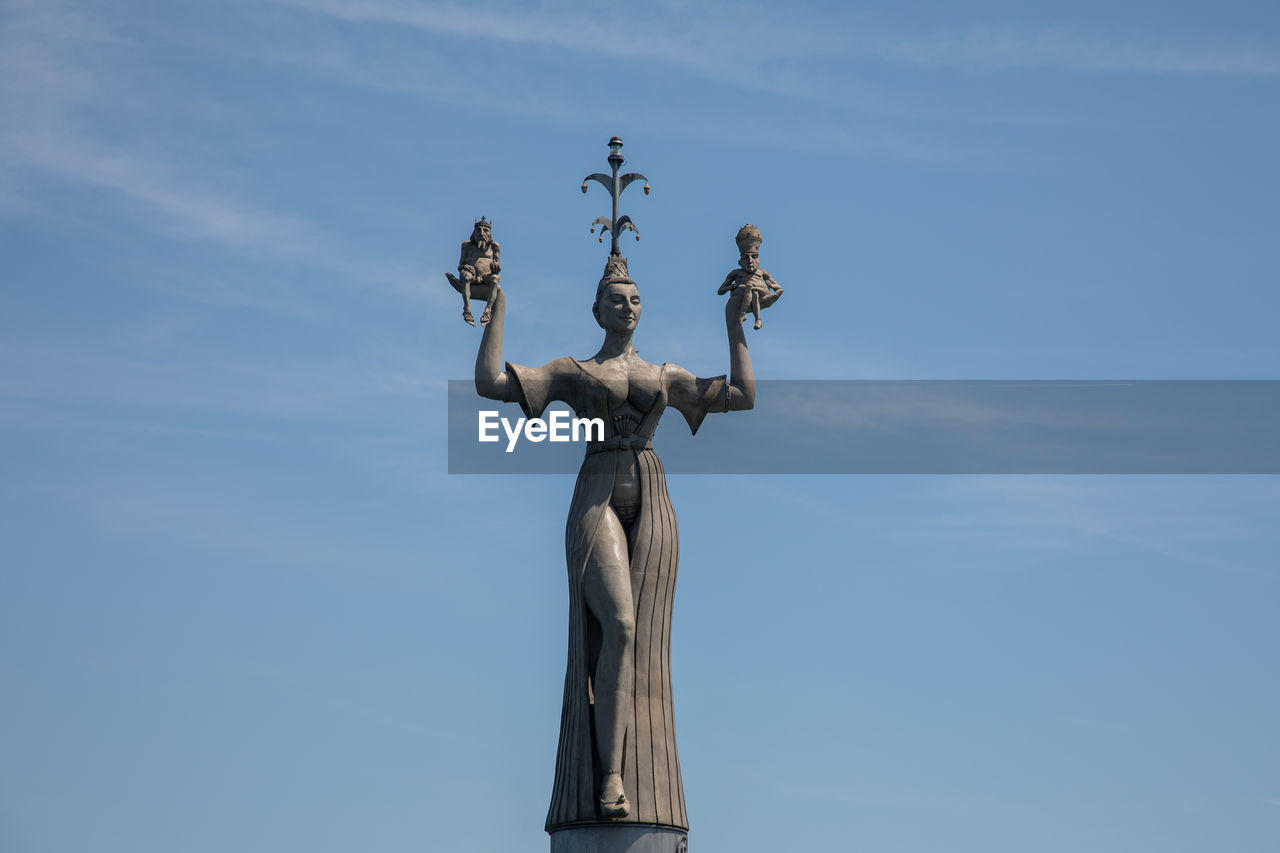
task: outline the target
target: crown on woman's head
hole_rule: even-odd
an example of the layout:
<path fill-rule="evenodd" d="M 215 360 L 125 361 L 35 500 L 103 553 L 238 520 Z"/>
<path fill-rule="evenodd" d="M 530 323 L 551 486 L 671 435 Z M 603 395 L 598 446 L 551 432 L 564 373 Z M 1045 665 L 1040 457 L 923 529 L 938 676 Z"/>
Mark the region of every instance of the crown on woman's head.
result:
<path fill-rule="evenodd" d="M 758 251 L 762 243 L 762 235 L 758 228 L 748 222 L 738 231 L 735 240 L 741 253 L 745 253 L 749 251 Z"/>
<path fill-rule="evenodd" d="M 612 283 L 621 283 L 636 284 L 630 277 L 626 258 L 612 254 L 607 260 L 604 271 L 599 283 L 600 287 Z"/>

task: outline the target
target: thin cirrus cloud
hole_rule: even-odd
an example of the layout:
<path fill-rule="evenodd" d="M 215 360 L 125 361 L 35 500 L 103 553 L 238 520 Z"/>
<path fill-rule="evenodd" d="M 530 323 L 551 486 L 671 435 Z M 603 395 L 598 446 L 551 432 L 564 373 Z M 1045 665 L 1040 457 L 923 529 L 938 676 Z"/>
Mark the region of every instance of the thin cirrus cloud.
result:
<path fill-rule="evenodd" d="M 0 136 L 5 181 L 21 190 L 23 173 L 38 173 L 90 188 L 111 191 L 130 200 L 155 217 L 155 222 L 174 236 L 203 239 L 234 247 L 271 246 L 293 252 L 321 243 L 303 220 L 256 207 L 192 182 L 180 169 L 167 167 L 159 157 L 146 156 L 103 141 L 88 128 L 86 111 L 111 93 L 105 81 L 111 79 L 111 63 L 99 49 L 123 44 L 109 25 L 73 4 L 55 3 L 46 8 L 31 4 L 17 4 L 0 42 L 0 68 L 5 82 L 0 83 L 0 100 L 12 122 Z"/>
<path fill-rule="evenodd" d="M 858 83 L 854 69 L 833 60 L 852 58 L 921 67 L 1009 70 L 1037 69 L 1168 74 L 1280 74 L 1280 53 L 1267 49 L 1193 45 L 1086 32 L 1078 28 L 972 27 L 897 35 L 859 15 L 819 22 L 800 13 L 784 20 L 765 10 L 659 6 L 642 16 L 595 8 L 561 5 L 493 11 L 456 4 L 399 0 L 272 0 L 275 7 L 352 25 L 404 28 L 451 42 L 424 70 L 422 51 L 377 53 L 345 39 L 302 46 L 327 50 L 300 50 L 297 39 L 272 39 L 276 59 L 293 57 L 359 86 L 404 89 L 435 100 L 463 103 L 469 99 L 468 75 L 452 67 L 447 54 L 469 42 L 548 48 L 585 57 L 629 58 L 706 79 L 808 101 L 822 93 L 863 115 L 857 122 L 824 114 L 798 118 L 807 130 L 756 128 L 756 138 L 787 147 L 804 146 L 856 155 L 885 155 L 932 160 L 974 160 L 974 152 L 957 152 L 955 139 L 942 144 L 920 136 L 919 128 L 897 128 L 882 116 L 915 114 L 910 92 L 890 93 Z M 91 132 L 82 112 L 101 100 L 112 66 L 103 53 L 126 44 L 110 24 L 78 3 L 15 3 L 0 39 L 3 100 L 13 121 L 0 140 L 7 169 L 0 170 L 0 185 L 12 188 L 4 209 L 22 215 L 22 173 L 32 171 L 121 195 L 148 213 L 156 227 L 182 239 L 202 239 L 237 249 L 305 259 L 348 276 L 356 267 L 314 223 L 205 184 L 184 173 L 179 162 L 148 157 Z M 530 83 L 521 91 L 488 93 L 487 107 L 556 123 L 583 121 L 573 95 Z M 716 135 L 723 125 L 713 116 L 690 115 L 677 124 L 683 134 Z M 373 274 L 382 286 L 405 293 L 418 292 L 403 270 L 387 269 Z M 654 124 L 669 123 L 668 107 L 633 105 Z M 161 24 L 169 40 L 183 43 L 182 22 Z M 768 41 L 769 52 L 743 51 L 742 45 Z"/>
<path fill-rule="evenodd" d="M 1280 74 L 1280 52 L 1273 48 L 1227 44 L 1208 46 L 1142 37 L 1109 36 L 1066 26 L 1034 27 L 976 25 L 918 33 L 895 33 L 864 16 L 850 15 L 834 20 L 824 13 L 820 22 L 779 18 L 762 9 L 737 6 L 730 10 L 700 6 L 696 11 L 684 6 L 665 14 L 648 9 L 644 18 L 606 17 L 607 10 L 579 6 L 539 7 L 536 14 L 516 10 L 486 11 L 458 4 L 393 0 L 273 0 L 277 4 L 349 22 L 403 26 L 441 36 L 555 48 L 579 53 L 652 60 L 752 87 L 779 88 L 771 76 L 756 74 L 766 61 L 780 59 L 858 58 L 909 65 L 978 69 L 1055 69 L 1082 72 L 1131 72 L 1161 74 Z M 768 51 L 743 50 L 744 45 L 768 43 Z M 800 93 L 803 87 L 787 86 Z"/>
<path fill-rule="evenodd" d="M 8 190 L 1 210 L 12 216 L 62 215 L 58 209 L 46 209 L 33 189 L 50 178 L 73 186 L 107 192 L 128 202 L 150 229 L 179 240 L 206 242 L 239 251 L 297 260 L 333 273 L 332 278 L 420 299 L 422 291 L 407 263 L 358 258 L 323 228 L 303 216 L 280 210 L 194 176 L 180 151 L 144 150 L 128 137 L 112 138 L 98 130 L 93 115 L 101 104 L 123 96 L 142 97 L 119 74 L 128 41 L 102 19 L 77 4 L 63 2 L 44 7 L 28 3 L 15 5 L 0 36 L 0 103 L 10 120 L 0 131 L 0 186 Z"/>
<path fill-rule="evenodd" d="M 180 166 L 141 156 L 100 143 L 70 130 L 10 134 L 0 141 L 0 149 L 10 163 L 27 171 L 37 171 L 76 185 L 110 191 L 132 203 L 154 229 L 175 239 L 201 241 L 240 251 L 299 261 L 332 274 L 328 279 L 359 287 L 369 287 L 397 296 L 443 304 L 443 296 L 421 289 L 418 275 L 409 263 L 390 259 L 369 259 L 342 247 L 334 237 L 303 217 L 285 213 L 214 189 L 191 177 Z M 216 298 L 268 306 L 275 303 L 269 293 L 223 294 Z M 29 216 L 33 209 L 12 211 Z"/>
<path fill-rule="evenodd" d="M 69 132 L 9 135 L 0 147 L 11 163 L 84 187 L 110 191 L 132 203 L 153 230 L 179 240 L 206 242 L 240 252 L 304 262 L 310 267 L 330 273 L 325 280 L 378 290 L 399 297 L 443 305 L 446 301 L 441 294 L 422 290 L 419 275 L 408 261 L 381 258 L 372 260 L 347 247 L 310 220 L 210 188 L 175 164 L 166 165 L 153 158 L 145 158 Z M 215 300 L 270 307 L 278 303 L 269 292 L 204 293 Z"/>
<path fill-rule="evenodd" d="M 4 140 L 7 153 L 27 165 L 81 184 L 117 192 L 138 203 L 163 220 L 176 236 L 196 237 L 240 248 L 263 244 L 289 252 L 300 252 L 321 242 L 304 221 L 232 200 L 174 175 L 165 174 L 164 167 L 130 154 L 95 147 L 69 131 L 58 133 L 12 134 Z"/>
<path fill-rule="evenodd" d="M 1225 74 L 1268 75 L 1280 73 L 1280 52 L 1235 46 L 1210 47 L 1163 42 L 1152 39 L 1119 39 L 1093 34 L 1069 26 L 1034 30 L 1011 27 L 974 27 L 958 31 L 940 31 L 920 37 L 873 37 L 853 46 L 853 52 L 887 61 L 916 65 L 998 70 L 1053 69 L 1080 72 L 1128 72 L 1158 74 Z"/>

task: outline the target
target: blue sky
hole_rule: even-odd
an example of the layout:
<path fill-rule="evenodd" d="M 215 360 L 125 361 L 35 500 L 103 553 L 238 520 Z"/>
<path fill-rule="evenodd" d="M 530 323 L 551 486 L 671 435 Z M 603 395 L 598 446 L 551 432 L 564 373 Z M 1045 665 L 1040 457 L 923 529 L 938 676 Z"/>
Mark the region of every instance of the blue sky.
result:
<path fill-rule="evenodd" d="M 0 460 L 0 679 L 0 846 L 16 852 L 540 850 L 562 688 L 566 603 L 561 537 L 573 478 L 446 475 L 444 382 L 469 376 L 478 339 L 444 279 L 475 216 L 493 218 L 509 301 L 506 356 L 526 364 L 594 352 L 600 334 L 588 310 L 605 251 L 586 230 L 607 199 L 577 190 L 616 133 L 655 191 L 626 198 L 643 240 L 624 244 L 646 305 L 637 341 L 643 356 L 714 376 L 727 368 L 716 287 L 737 259 L 732 235 L 748 219 L 763 230 L 762 263 L 788 290 L 749 339 L 758 375 L 776 379 L 1271 379 L 1279 376 L 1280 9 L 1269 3 L 906 4 L 445 4 L 399 1 L 115 2 L 0 2 Z M 1274 477 L 795 477 L 673 476 L 684 538 L 672 670 L 693 849 L 751 851 L 1273 851 L 1280 834 L 1279 484 Z"/>

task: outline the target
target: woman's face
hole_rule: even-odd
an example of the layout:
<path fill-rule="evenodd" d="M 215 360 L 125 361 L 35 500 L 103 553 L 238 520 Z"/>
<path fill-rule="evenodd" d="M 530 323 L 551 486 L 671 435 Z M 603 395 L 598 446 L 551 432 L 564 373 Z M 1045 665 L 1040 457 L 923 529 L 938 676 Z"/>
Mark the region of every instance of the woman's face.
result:
<path fill-rule="evenodd" d="M 637 325 L 641 312 L 641 304 L 638 290 L 634 284 L 624 283 L 610 283 L 601 293 L 596 306 L 597 319 L 606 330 L 622 333 L 633 332 Z"/>

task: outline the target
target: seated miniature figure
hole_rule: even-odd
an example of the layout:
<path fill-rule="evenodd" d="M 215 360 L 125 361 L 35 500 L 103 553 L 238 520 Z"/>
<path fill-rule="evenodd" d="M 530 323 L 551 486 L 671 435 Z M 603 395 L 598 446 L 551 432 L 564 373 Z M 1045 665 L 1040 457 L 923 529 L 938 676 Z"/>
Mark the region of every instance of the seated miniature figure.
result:
<path fill-rule="evenodd" d="M 477 325 L 468 305 L 473 296 L 487 300 L 479 321 L 481 325 L 486 325 L 492 317 L 492 308 L 500 278 L 500 245 L 492 239 L 491 224 L 483 217 L 475 223 L 470 239 L 462 243 L 457 277 L 449 273 L 445 274 L 453 287 L 463 295 L 463 320 L 473 326 Z"/>
<path fill-rule="evenodd" d="M 739 318 L 745 320 L 745 311 L 750 310 L 755 317 L 754 330 L 762 329 L 761 310 L 772 305 L 784 292 L 768 272 L 760 268 L 759 249 L 762 243 L 761 231 L 749 223 L 741 228 L 735 238 L 740 252 L 739 267 L 728 274 L 717 292 L 723 294 L 738 288 L 748 288 L 742 303 L 744 313 Z"/>

